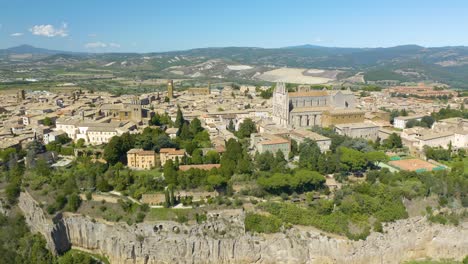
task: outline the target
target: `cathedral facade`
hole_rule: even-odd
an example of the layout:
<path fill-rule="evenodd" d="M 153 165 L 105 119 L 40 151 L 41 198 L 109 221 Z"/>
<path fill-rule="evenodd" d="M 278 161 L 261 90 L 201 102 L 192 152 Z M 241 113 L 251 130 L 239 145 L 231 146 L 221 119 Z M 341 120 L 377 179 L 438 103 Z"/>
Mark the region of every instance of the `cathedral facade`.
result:
<path fill-rule="evenodd" d="M 284 83 L 277 83 L 276 88 L 273 94 L 273 108 L 272 113 L 273 121 L 280 126 L 294 128 L 320 126 L 331 126 L 336 122 L 341 123 L 362 122 L 364 119 L 364 112 L 355 109 L 355 98 L 353 93 L 348 90 L 320 90 L 300 89 L 296 92 L 288 92 Z M 339 111 L 339 118 L 330 118 L 330 116 L 336 117 Z"/>

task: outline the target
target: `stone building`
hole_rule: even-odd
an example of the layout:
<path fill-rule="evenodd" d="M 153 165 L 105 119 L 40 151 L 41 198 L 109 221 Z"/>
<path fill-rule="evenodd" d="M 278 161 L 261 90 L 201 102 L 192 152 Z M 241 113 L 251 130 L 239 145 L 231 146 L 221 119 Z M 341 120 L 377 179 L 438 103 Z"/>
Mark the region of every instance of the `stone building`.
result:
<path fill-rule="evenodd" d="M 141 102 L 139 98 L 135 96 L 130 103 L 106 104 L 101 105 L 99 110 L 101 115 L 103 115 L 106 117 L 110 117 L 113 119 L 121 121 L 131 121 L 136 123 L 140 123 L 144 119 L 149 117 L 147 109 L 143 109 Z"/>
<path fill-rule="evenodd" d="M 172 148 L 161 148 L 160 151 L 160 163 L 163 167 L 167 160 L 171 160 L 174 161 L 177 159 L 180 161 L 182 161 L 182 159 L 185 155 L 186 153 L 184 149 L 176 150 L 178 149 Z"/>
<path fill-rule="evenodd" d="M 207 87 L 202 87 L 190 88 L 187 90 L 188 94 L 193 95 L 210 95 L 211 91 L 210 89 L 210 85 L 209 83 Z"/>
<path fill-rule="evenodd" d="M 375 141 L 378 137 L 379 133 L 379 127 L 373 124 L 369 123 L 351 123 L 347 124 L 339 124 L 335 125 L 335 130 L 338 134 L 347 136 L 353 138 L 362 138 L 367 140 L 371 140 Z"/>
<path fill-rule="evenodd" d="M 356 104 L 354 94 L 348 90 L 311 90 L 307 88 L 296 92 L 288 92 L 284 83 L 278 83 L 273 94 L 273 112 L 272 110 L 273 121 L 280 126 L 296 128 L 302 127 L 325 126 L 330 126 L 336 123 L 345 123 L 362 122 L 364 119 L 364 112 L 354 108 Z M 323 123 L 324 113 L 328 116 Z"/>
<path fill-rule="evenodd" d="M 322 126 L 324 127 L 328 127 L 343 124 L 355 123 L 359 123 L 364 122 L 365 118 L 365 112 L 357 109 L 331 109 L 333 110 L 328 110 L 323 112 L 322 122 Z"/>
<path fill-rule="evenodd" d="M 394 120 L 394 127 L 400 129 L 405 129 L 408 122 L 409 121 L 414 120 L 421 121 L 421 119 L 426 115 L 412 115 L 410 116 L 403 116 L 395 117 Z"/>
<path fill-rule="evenodd" d="M 259 153 L 263 153 L 267 151 L 272 152 L 270 153 L 276 154 L 278 150 L 282 151 L 285 157 L 288 157 L 290 151 L 291 145 L 290 140 L 284 138 L 277 135 L 270 134 L 266 133 L 252 133 L 251 136 L 251 149 L 254 151 L 258 151 Z"/>
<path fill-rule="evenodd" d="M 136 169 L 150 169 L 156 166 L 157 158 L 157 156 L 155 152 L 151 150 L 145 151 L 147 150 L 139 149 L 132 149 L 127 152 L 127 164 L 129 168 Z"/>
<path fill-rule="evenodd" d="M 293 130 L 288 134 L 289 138 L 294 140 L 299 144 L 301 144 L 306 138 L 310 139 L 315 142 L 316 142 L 322 152 L 325 152 L 329 150 L 331 145 L 331 139 L 309 130 L 301 129 L 297 129 L 299 130 Z"/>

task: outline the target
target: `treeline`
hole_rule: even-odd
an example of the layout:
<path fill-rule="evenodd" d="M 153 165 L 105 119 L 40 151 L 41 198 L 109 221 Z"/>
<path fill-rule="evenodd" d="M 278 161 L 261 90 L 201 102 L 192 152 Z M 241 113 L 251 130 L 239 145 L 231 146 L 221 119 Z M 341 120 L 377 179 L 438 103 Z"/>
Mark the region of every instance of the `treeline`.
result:
<path fill-rule="evenodd" d="M 445 119 L 449 118 L 460 117 L 466 119 L 468 118 L 468 110 L 465 109 L 463 103 L 462 106 L 460 109 L 453 109 L 449 106 L 448 106 L 445 108 L 440 109 L 437 113 L 432 113 L 432 117 L 433 117 L 437 120 Z"/>
<path fill-rule="evenodd" d="M 402 202 L 402 198 L 411 199 L 435 195 L 439 198 L 439 206 L 447 206 L 451 204 L 461 203 L 463 207 L 468 207 L 468 196 L 465 191 L 468 187 L 468 175 L 463 170 L 463 164 L 458 164 L 450 172 L 444 171 L 419 173 L 402 171 L 398 173 L 391 173 L 387 169 L 373 170 L 367 173 L 366 181 L 362 183 L 347 185 L 337 192 L 332 200 L 314 199 L 308 199 L 308 206 L 304 207 L 288 203 L 267 202 L 260 205 L 262 209 L 270 213 L 272 217 L 250 216 L 246 220 L 250 231 L 263 232 L 278 231 L 281 226 L 285 227 L 289 224 L 312 225 L 325 231 L 345 235 L 352 239 L 363 239 L 372 231 L 382 232 L 383 228 L 382 223 L 402 219 L 408 216 L 405 207 Z M 457 224 L 456 220 L 451 222 Z"/>
<path fill-rule="evenodd" d="M 0 214 L 0 251 L 2 252 L 0 255 L 0 263 L 23 263 L 46 264 L 97 264 L 101 262 L 87 254 L 76 251 L 70 251 L 61 256 L 54 256 L 47 248 L 45 239 L 39 234 L 32 234 L 27 226 L 23 216 L 13 212 L 12 210 L 9 216 L 7 216 Z"/>

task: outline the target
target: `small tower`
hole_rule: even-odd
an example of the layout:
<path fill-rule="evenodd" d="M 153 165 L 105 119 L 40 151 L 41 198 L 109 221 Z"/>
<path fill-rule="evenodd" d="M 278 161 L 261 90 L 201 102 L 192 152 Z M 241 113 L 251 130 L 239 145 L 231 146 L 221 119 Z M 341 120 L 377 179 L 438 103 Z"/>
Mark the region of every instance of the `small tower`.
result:
<path fill-rule="evenodd" d="M 167 84 L 167 88 L 168 98 L 172 99 L 174 97 L 173 92 L 174 89 L 173 80 L 169 80 Z"/>
<path fill-rule="evenodd" d="M 21 89 L 17 91 L 17 102 L 19 103 L 23 101 L 24 99 L 25 101 L 25 90 Z"/>
<path fill-rule="evenodd" d="M 130 120 L 134 122 L 138 123 L 142 121 L 142 107 L 141 102 L 138 96 L 134 95 L 132 98 L 130 105 L 128 105 L 128 107 L 131 112 L 131 116 Z"/>

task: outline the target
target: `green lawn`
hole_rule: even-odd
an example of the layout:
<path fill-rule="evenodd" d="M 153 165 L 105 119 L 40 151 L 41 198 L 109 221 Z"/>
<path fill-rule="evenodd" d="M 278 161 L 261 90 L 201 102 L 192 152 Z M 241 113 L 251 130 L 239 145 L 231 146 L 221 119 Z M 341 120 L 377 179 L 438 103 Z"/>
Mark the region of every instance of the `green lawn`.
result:
<path fill-rule="evenodd" d="M 135 176 L 144 176 L 151 175 L 157 177 L 161 176 L 162 172 L 159 171 L 159 168 L 155 169 L 149 170 L 134 170 L 133 172 Z"/>
<path fill-rule="evenodd" d="M 151 208 L 145 219 L 145 221 L 178 221 L 189 220 L 193 219 L 194 215 L 194 210 L 192 209 L 182 209 L 162 208 Z"/>
<path fill-rule="evenodd" d="M 466 157 L 463 159 L 464 167 L 464 172 L 467 173 L 468 173 L 468 157 Z M 450 167 L 454 164 L 452 163 L 459 162 L 458 158 L 457 160 L 447 161 L 440 162 Z"/>

